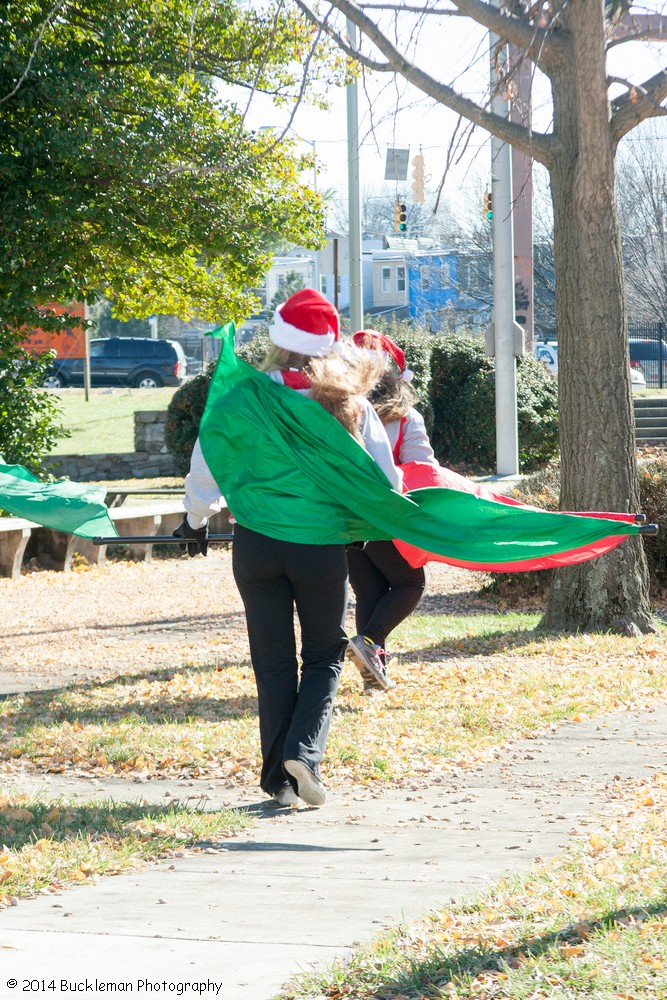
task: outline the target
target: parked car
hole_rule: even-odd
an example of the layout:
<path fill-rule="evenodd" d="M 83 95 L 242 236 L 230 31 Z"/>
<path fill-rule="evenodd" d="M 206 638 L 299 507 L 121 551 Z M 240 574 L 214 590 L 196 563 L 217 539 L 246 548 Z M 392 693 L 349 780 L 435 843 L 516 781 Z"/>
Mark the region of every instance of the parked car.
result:
<path fill-rule="evenodd" d="M 657 340 L 637 338 L 629 338 L 630 363 L 631 368 L 641 372 L 645 379 L 646 383 L 649 387 L 667 387 L 667 342 Z"/>
<path fill-rule="evenodd" d="M 631 366 L 630 371 L 632 392 L 647 388 L 646 380 L 642 372 L 637 368 Z"/>
<path fill-rule="evenodd" d="M 94 339 L 90 341 L 90 374 L 91 386 L 127 386 L 139 388 L 153 388 L 165 386 L 179 386 L 185 379 L 187 372 L 187 361 L 181 345 L 174 341 L 162 339 L 126 337 L 112 337 L 107 339 Z M 84 358 L 56 358 L 42 385 L 47 388 L 56 388 L 84 385 Z"/>

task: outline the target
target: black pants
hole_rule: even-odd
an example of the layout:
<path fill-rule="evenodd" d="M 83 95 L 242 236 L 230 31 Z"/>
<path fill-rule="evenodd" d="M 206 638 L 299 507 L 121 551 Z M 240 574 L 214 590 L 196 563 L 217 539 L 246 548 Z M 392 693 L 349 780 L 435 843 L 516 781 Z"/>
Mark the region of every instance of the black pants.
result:
<path fill-rule="evenodd" d="M 425 574 L 423 568 L 413 569 L 390 541 L 374 541 L 366 544 L 364 549 L 349 549 L 347 553 L 350 583 L 356 597 L 356 626 L 358 634 L 364 635 L 383 647 L 389 634 L 414 610 L 422 596 L 425 586 Z"/>
<path fill-rule="evenodd" d="M 324 751 L 346 646 L 344 621 L 347 598 L 347 565 L 345 548 L 341 545 L 309 545 L 280 541 L 252 531 L 237 524 L 234 531 L 233 572 L 245 609 L 251 657 L 258 693 L 260 735 L 263 764 L 260 782 L 262 789 L 269 794 L 279 791 L 289 779 L 282 769 L 282 761 L 292 759 L 302 761 L 319 775 L 319 765 Z M 301 627 L 301 677 L 297 661 L 294 616 L 295 606 Z"/>

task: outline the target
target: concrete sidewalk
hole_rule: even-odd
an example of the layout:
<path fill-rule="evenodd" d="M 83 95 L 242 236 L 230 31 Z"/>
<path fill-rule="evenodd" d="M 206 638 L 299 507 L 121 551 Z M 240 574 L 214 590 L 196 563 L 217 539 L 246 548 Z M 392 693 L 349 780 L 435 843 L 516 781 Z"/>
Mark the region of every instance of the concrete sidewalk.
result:
<path fill-rule="evenodd" d="M 136 874 L 114 877 L 55 896 L 41 896 L 0 912 L 0 998 L 15 996 L 25 980 L 45 980 L 44 996 L 110 993 L 141 996 L 182 995 L 220 996 L 227 1000 L 271 1000 L 290 976 L 314 963 L 329 963 L 356 942 L 370 937 L 384 927 L 478 891 L 504 874 L 561 850 L 572 831 L 595 823 L 609 806 L 614 778 L 640 777 L 667 766 L 667 707 L 653 713 L 616 714 L 562 727 L 541 738 L 517 743 L 489 766 L 455 772 L 430 789 L 379 791 L 333 788 L 323 809 L 279 810 L 255 793 L 206 785 L 210 806 L 235 805 L 253 810 L 258 820 L 252 830 L 226 842 L 221 849 L 184 859 L 170 859 Z M 175 781 L 93 781 L 50 775 L 4 787 L 59 795 L 163 802 L 169 797 L 200 796 L 200 786 Z"/>

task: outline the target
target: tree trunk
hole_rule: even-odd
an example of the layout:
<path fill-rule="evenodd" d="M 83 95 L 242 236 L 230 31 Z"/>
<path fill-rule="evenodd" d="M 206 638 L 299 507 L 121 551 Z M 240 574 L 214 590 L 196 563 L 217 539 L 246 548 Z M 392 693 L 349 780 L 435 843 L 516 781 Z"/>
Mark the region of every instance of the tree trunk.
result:
<path fill-rule="evenodd" d="M 567 510 L 639 511 L 634 420 L 628 358 L 626 316 L 619 229 L 615 198 L 614 149 L 610 133 L 605 58 L 603 0 L 580 0 L 565 7 L 562 27 L 572 46 L 567 64 L 553 81 L 554 130 L 561 143 L 550 173 L 554 213 L 554 255 L 557 278 L 556 303 L 559 349 L 559 400 L 561 439 L 561 507 Z M 629 539 L 605 557 L 555 572 L 542 627 L 558 630 L 608 630 L 632 635 L 652 630 L 648 596 L 648 574 L 641 539 Z"/>

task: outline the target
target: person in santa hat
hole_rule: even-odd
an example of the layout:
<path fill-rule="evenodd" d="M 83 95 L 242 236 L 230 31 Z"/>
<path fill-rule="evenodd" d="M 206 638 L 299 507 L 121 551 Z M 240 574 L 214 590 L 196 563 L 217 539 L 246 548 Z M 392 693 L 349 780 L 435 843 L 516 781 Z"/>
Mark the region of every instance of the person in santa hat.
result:
<path fill-rule="evenodd" d="M 326 802 L 326 791 L 319 772 L 348 641 L 344 628 L 347 597 L 346 544 L 308 544 L 301 542 L 299 517 L 290 522 L 290 541 L 271 536 L 270 525 L 261 533 L 236 522 L 234 531 L 233 572 L 245 609 L 251 659 L 257 685 L 262 759 L 261 788 L 281 806 L 297 805 L 299 799 L 313 807 Z M 318 291 L 304 288 L 277 308 L 269 333 L 273 345 L 262 366 L 270 378 L 320 403 L 365 447 L 397 492 L 402 492 L 402 475 L 395 465 L 386 432 L 366 396 L 383 368 L 369 353 L 347 348 L 348 358 L 342 355 L 338 311 Z M 185 518 L 178 531 L 191 555 L 206 551 L 207 519 L 224 504 L 198 441 L 194 448 L 190 471 L 185 481 Z M 293 469 L 281 503 L 281 516 L 287 516 L 296 490 Z M 301 670 L 297 658 L 294 619 L 295 606 L 301 627 Z M 261 486 L 262 468 L 250 472 Z"/>
<path fill-rule="evenodd" d="M 365 689 L 389 690 L 394 685 L 387 673 L 385 648 L 387 637 L 415 608 L 423 595 L 426 581 L 424 568 L 412 568 L 391 541 L 370 541 L 361 549 L 349 549 L 348 554 L 349 580 L 356 597 L 355 621 L 358 634 L 349 640 L 349 654 L 354 660 L 364 680 Z M 411 462 L 424 462 L 437 465 L 422 416 L 414 407 L 417 397 L 410 384 L 414 374 L 406 368 L 404 352 L 388 337 L 374 330 L 356 332 L 352 339 L 355 345 L 367 351 L 377 352 L 384 360 L 384 371 L 368 397 L 382 422 L 391 444 L 394 461 L 398 466 Z"/>

